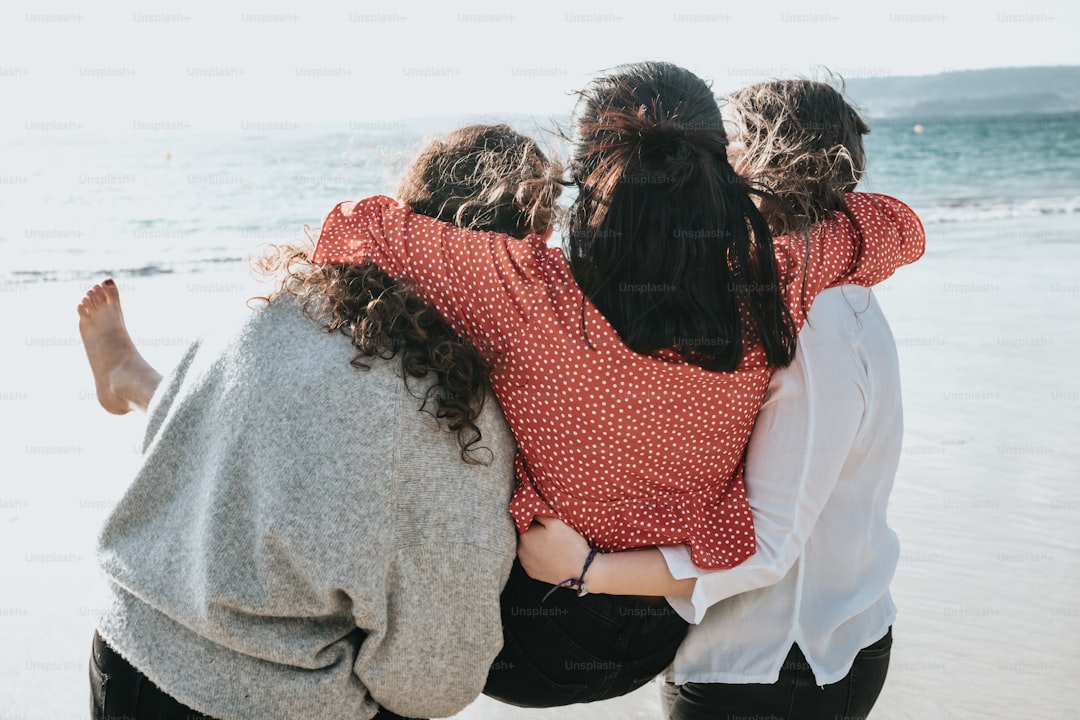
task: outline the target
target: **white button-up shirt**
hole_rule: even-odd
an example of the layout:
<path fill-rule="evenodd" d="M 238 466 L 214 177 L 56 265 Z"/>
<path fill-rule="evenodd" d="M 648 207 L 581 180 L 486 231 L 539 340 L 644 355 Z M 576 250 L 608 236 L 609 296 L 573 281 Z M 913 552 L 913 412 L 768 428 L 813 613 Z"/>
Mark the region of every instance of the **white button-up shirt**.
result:
<path fill-rule="evenodd" d="M 888 590 L 899 556 L 899 541 L 887 525 L 886 510 L 901 451 L 902 413 L 897 353 L 891 331 L 871 291 L 862 287 L 845 286 L 826 290 L 817 297 L 799 337 L 796 358 L 788 368 L 775 371 L 748 447 L 746 482 L 757 534 L 757 553 L 731 570 L 703 571 L 692 565 L 685 545 L 661 548 L 675 578 L 698 577 L 693 596 L 667 598 L 680 615 L 694 623 L 666 676 L 672 682 L 774 683 L 793 643 L 799 644 L 821 686 L 845 677 L 858 651 L 884 636 L 897 612 Z"/>

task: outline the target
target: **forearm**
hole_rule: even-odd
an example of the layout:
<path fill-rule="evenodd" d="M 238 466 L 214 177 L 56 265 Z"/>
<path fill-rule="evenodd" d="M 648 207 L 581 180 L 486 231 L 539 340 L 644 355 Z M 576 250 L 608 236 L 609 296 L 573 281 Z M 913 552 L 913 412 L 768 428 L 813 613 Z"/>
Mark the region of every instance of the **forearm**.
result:
<path fill-rule="evenodd" d="M 537 292 L 545 296 L 544 276 L 536 268 L 538 250 L 531 242 L 506 235 L 466 229 L 415 212 L 388 197 L 377 196 L 337 205 L 324 221 L 312 259 L 313 263 L 352 264 L 370 260 L 390 276 L 414 278 L 417 294 L 435 308 L 457 333 L 478 343 L 484 352 L 502 350 L 503 338 L 512 337 L 519 329 L 514 323 L 530 321 L 521 316 L 522 305 L 534 301 Z"/>
<path fill-rule="evenodd" d="M 598 554 L 585 577 L 589 592 L 616 595 L 677 596 L 692 594 L 696 582 L 695 578 L 677 580 L 673 577 L 661 552 L 656 547 L 619 552 Z"/>
<path fill-rule="evenodd" d="M 846 229 L 846 235 L 856 240 L 857 264 L 837 280 L 828 282 L 829 286 L 847 283 L 870 287 L 887 279 L 900 267 L 915 262 L 923 255 L 925 248 L 925 233 L 921 222 L 912 209 L 902 202 L 889 196 L 863 193 L 849 193 L 844 197 L 851 217 L 846 217 L 838 224 Z M 829 248 L 817 248 L 819 252 L 827 253 Z M 830 238 L 830 242 L 838 240 L 839 236 Z"/>
<path fill-rule="evenodd" d="M 660 550 L 654 547 L 608 553 L 596 553 L 591 563 L 586 562 L 591 554 L 589 544 L 578 532 L 557 518 L 544 517 L 537 519 L 529 530 L 518 537 L 518 558 L 528 575 L 534 579 L 553 584 L 579 579 L 585 566 L 584 579 L 588 592 L 616 595 L 678 596 L 692 594 L 697 579 L 676 580 Z"/>

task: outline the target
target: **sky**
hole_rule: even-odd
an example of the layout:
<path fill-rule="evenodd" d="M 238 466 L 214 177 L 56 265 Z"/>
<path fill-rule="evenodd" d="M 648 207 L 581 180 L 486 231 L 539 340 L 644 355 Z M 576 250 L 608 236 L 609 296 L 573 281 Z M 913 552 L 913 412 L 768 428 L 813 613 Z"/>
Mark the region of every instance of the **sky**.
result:
<path fill-rule="evenodd" d="M 628 61 L 662 58 L 685 66 L 713 82 L 718 94 L 758 80 L 797 74 L 814 75 L 824 66 L 847 77 L 922 74 L 987 67 L 1080 64 L 1080 10 L 1074 0 L 971 3 L 966 0 L 896 4 L 845 1 L 817 4 L 802 2 L 600 2 L 559 0 L 519 6 L 466 2 L 280 4 L 248 2 L 50 3 L 7 0 L 0 12 L 0 127 L 5 137 L 97 131 L 124 132 L 154 127 L 193 131 L 279 124 L 350 123 L 360 129 L 420 116 L 496 113 L 568 113 L 572 93 L 597 71 Z"/>

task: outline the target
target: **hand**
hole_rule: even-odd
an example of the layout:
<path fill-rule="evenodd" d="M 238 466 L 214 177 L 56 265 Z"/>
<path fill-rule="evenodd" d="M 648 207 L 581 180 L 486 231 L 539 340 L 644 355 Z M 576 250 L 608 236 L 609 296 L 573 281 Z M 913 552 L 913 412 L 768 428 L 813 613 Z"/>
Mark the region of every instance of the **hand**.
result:
<path fill-rule="evenodd" d="M 518 558 L 527 574 L 534 579 L 556 585 L 567 579 L 579 577 L 586 559 L 590 551 L 590 546 L 584 537 L 567 524 L 554 517 L 537 517 L 529 530 L 519 536 L 518 545 Z"/>

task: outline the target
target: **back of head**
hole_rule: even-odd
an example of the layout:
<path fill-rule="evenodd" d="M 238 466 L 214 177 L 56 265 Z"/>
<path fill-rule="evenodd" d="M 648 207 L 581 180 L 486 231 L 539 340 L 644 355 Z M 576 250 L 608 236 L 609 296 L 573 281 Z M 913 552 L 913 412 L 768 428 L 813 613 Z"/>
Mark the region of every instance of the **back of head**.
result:
<path fill-rule="evenodd" d="M 507 234 L 520 238 L 545 231 L 554 221 L 555 205 L 561 186 L 557 179 L 559 171 L 546 157 L 534 141 L 503 124 L 467 126 L 434 139 L 421 150 L 407 168 L 399 186 L 398 198 L 419 213 L 455 224 L 463 228 Z"/>
<path fill-rule="evenodd" d="M 870 132 L 867 124 L 836 88 L 825 82 L 798 79 L 761 83 L 738 90 L 728 97 L 728 114 L 743 147 L 736 164 L 743 175 L 771 189 L 779 203 L 763 201 L 762 209 L 774 231 L 784 233 L 800 230 L 827 217 L 831 211 L 846 211 L 843 195 L 853 190 L 865 172 L 865 156 L 862 137 Z"/>
<path fill-rule="evenodd" d="M 282 247 L 261 260 L 261 269 L 267 273 L 285 272 L 281 291 L 296 296 L 307 313 L 330 329 L 350 335 L 356 351 L 351 363 L 363 369 L 367 357 L 399 358 L 404 378 L 422 378 L 434 373 L 435 383 L 427 385 L 423 404 L 434 403 L 434 413 L 446 427 L 456 432 L 466 462 L 476 462 L 470 453 L 482 438 L 477 422 L 487 387 L 486 366 L 474 345 L 459 338 L 441 316 L 412 290 L 410 282 L 392 278 L 371 262 L 347 266 L 310 264 L 307 249 Z M 557 171 L 533 141 L 504 125 L 475 125 L 448 133 L 429 143 L 411 162 L 400 185 L 399 197 L 416 211 L 467 228 L 522 236 L 545 231 L 552 223 L 560 189 Z"/>
<path fill-rule="evenodd" d="M 630 348 L 642 354 L 669 347 L 684 359 L 710 369 L 732 370 L 742 361 L 744 336 L 763 342 L 770 364 L 787 365 L 794 351 L 794 328 L 780 293 L 769 228 L 751 198 L 751 188 L 728 164 L 723 119 L 709 85 L 690 71 L 669 63 L 648 62 L 621 66 L 595 79 L 580 93 L 572 121 L 570 171 L 579 193 L 569 213 L 566 243 L 567 256 L 577 282 Z M 744 327 L 743 311 L 750 316 L 751 327 Z"/>

